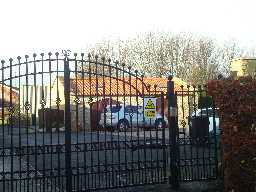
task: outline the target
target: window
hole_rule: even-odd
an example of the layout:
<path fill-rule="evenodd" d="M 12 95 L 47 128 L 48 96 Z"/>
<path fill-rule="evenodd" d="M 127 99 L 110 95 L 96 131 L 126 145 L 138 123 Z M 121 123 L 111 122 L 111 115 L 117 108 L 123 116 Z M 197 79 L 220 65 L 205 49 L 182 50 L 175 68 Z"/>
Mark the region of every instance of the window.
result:
<path fill-rule="evenodd" d="M 132 113 L 133 111 L 132 106 L 126 106 L 125 109 L 125 113 Z"/>

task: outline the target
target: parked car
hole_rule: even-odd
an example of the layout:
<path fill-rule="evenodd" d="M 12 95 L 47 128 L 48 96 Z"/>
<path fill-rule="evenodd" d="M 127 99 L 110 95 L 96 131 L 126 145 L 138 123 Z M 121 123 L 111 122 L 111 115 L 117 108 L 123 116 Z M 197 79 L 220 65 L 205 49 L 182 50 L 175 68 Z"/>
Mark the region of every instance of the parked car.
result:
<path fill-rule="evenodd" d="M 118 104 L 120 105 L 112 105 L 114 106 L 107 105 L 105 109 L 105 112 L 101 114 L 101 116 L 99 124 L 103 127 L 110 127 L 115 128 L 119 130 L 124 130 L 131 127 L 137 127 L 156 128 L 158 129 L 165 128 L 167 124 L 167 120 L 164 116 L 164 119 L 161 114 L 157 113 L 155 118 L 151 118 L 145 117 L 143 109 L 143 106 L 137 106 Z"/>

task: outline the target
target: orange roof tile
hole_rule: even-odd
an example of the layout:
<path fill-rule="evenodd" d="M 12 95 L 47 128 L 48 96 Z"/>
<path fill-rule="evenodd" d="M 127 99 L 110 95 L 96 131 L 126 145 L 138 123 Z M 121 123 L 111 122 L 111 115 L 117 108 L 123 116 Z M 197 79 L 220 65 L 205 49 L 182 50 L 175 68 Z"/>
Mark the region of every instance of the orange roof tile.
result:
<path fill-rule="evenodd" d="M 83 79 L 82 78 L 74 79 L 76 78 L 70 80 L 71 90 L 72 94 L 76 94 L 79 96 L 104 96 L 102 95 L 108 96 L 112 95 L 113 96 L 117 96 L 130 95 L 134 96 L 138 95 L 139 96 L 146 95 L 159 94 L 162 92 L 167 93 L 167 78 L 158 78 L 148 77 L 143 79 L 143 83 L 141 79 L 125 77 L 124 79 L 117 79 L 113 77 L 92 77 L 91 79 L 87 77 Z M 179 86 L 186 84 L 182 81 L 175 77 L 173 80 L 174 81 L 175 91 L 180 91 L 181 87 Z"/>

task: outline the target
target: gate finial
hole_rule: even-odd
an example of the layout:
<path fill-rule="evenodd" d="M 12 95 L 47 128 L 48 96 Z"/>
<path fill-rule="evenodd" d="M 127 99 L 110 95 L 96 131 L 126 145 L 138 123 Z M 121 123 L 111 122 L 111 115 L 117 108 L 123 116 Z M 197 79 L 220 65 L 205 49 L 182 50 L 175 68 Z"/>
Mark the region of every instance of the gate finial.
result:
<path fill-rule="evenodd" d="M 173 80 L 173 76 L 171 74 L 169 77 L 168 75 L 168 80 L 171 81 Z"/>
<path fill-rule="evenodd" d="M 71 51 L 69 49 L 67 50 L 62 50 L 62 53 L 64 57 L 66 57 L 70 56 Z"/>

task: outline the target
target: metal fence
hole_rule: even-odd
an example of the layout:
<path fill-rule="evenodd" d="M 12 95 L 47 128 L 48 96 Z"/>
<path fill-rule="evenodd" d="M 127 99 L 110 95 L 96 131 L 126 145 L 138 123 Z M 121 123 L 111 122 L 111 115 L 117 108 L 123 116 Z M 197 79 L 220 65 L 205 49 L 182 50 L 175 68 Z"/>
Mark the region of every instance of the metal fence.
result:
<path fill-rule="evenodd" d="M 2 61 L 0 82 L 1 88 L 0 171 L 0 191 L 90 191 L 102 189 L 108 189 L 141 185 L 171 182 L 174 186 L 178 186 L 179 181 L 187 181 L 217 178 L 217 147 L 215 113 L 211 116 L 207 113 L 203 115 L 196 112 L 196 99 L 201 92 L 197 89 L 191 90 L 176 86 L 172 79 L 166 80 L 166 86 L 150 85 L 149 81 L 137 71 L 120 63 L 103 58 L 75 54 L 73 56 L 54 54 L 41 55 L 26 56 L 23 60 L 20 56 L 15 60 L 11 59 L 7 62 Z M 203 137 L 193 132 L 197 116 L 208 118 L 208 122 L 213 119 L 213 129 L 208 128 Z M 194 103 L 194 117 L 191 107 Z M 189 105 L 188 112 L 183 106 Z M 199 126 L 203 125 L 202 121 Z"/>
<path fill-rule="evenodd" d="M 181 86 L 181 90 L 176 91 L 176 99 L 178 96 L 178 108 L 181 110 L 176 119 L 179 130 L 177 141 L 179 146 L 178 150 L 178 172 L 179 180 L 188 182 L 195 181 L 217 179 L 218 175 L 218 165 L 220 149 L 220 135 L 221 131 L 220 129 L 219 118 L 217 114 L 217 109 L 214 104 L 214 100 L 207 95 L 207 87 L 186 86 L 188 87 Z"/>

